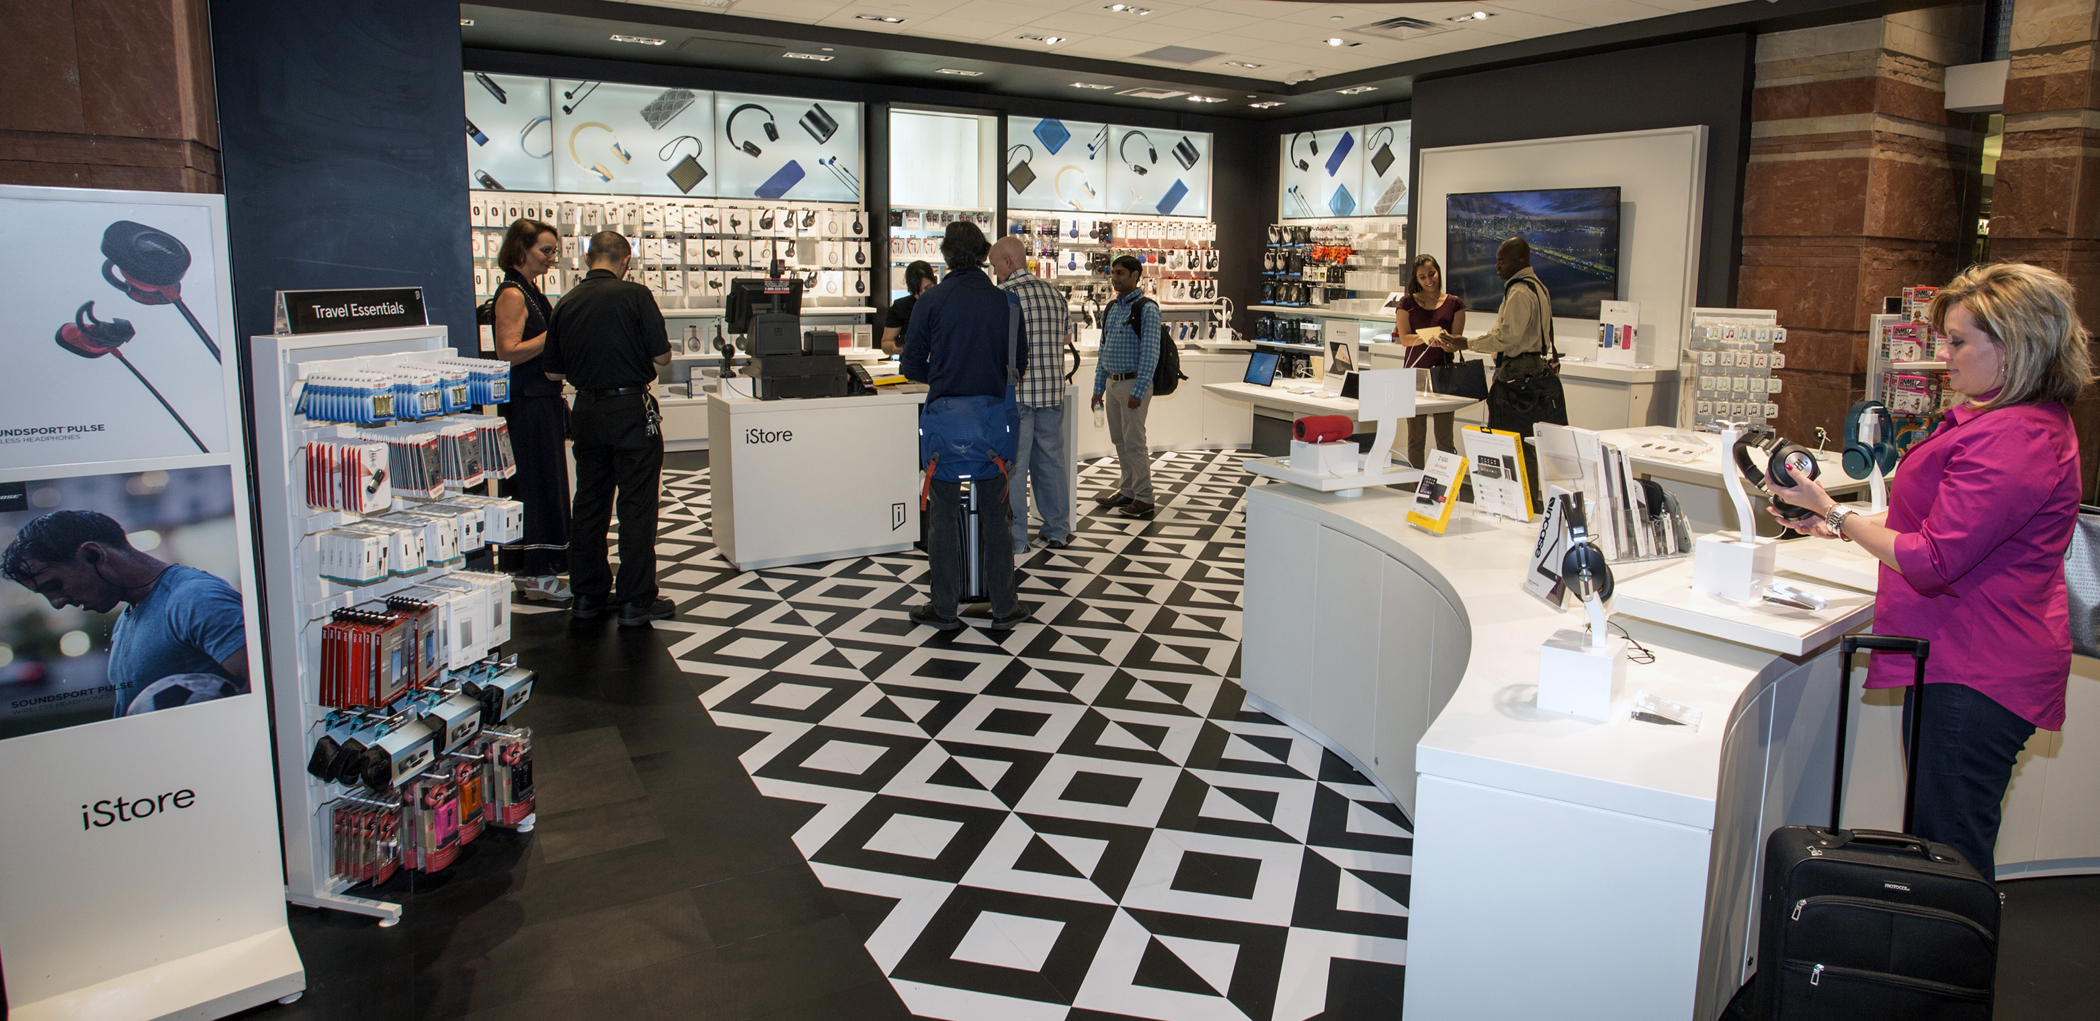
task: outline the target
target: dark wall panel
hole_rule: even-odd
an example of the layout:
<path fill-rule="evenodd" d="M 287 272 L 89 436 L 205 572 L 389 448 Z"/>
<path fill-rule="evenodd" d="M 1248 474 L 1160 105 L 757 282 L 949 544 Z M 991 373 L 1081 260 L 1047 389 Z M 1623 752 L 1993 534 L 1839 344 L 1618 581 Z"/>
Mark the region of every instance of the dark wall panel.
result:
<path fill-rule="evenodd" d="M 1736 34 L 1418 82 L 1414 86 L 1413 140 L 1416 150 L 1427 148 L 1703 124 L 1709 126 L 1704 218 L 1697 295 L 1702 306 L 1732 306 L 1740 261 L 1743 173 L 1747 150 L 1754 38 Z"/>
<path fill-rule="evenodd" d="M 274 291 L 278 289 L 421 285 L 432 321 L 449 326 L 455 346 L 468 351 L 478 347 L 465 216 L 467 205 L 457 8 L 424 0 L 364 0 L 354 3 L 310 3 L 279 0 L 212 0 L 210 12 L 237 317 L 243 337 L 271 332 Z"/>

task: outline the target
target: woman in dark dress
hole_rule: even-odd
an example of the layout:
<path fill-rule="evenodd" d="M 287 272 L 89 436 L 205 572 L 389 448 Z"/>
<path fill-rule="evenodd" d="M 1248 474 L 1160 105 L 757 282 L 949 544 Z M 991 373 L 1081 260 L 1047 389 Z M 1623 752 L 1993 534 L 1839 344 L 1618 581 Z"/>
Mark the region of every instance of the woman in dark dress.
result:
<path fill-rule="evenodd" d="M 510 401 L 500 407 L 508 423 L 517 471 L 504 490 L 524 505 L 523 538 L 505 549 L 506 568 L 516 572 L 518 588 L 527 599 L 557 602 L 571 597 L 564 579 L 570 512 L 569 474 L 565 447 L 568 407 L 562 395 L 562 384 L 547 379 L 540 363 L 553 308 L 534 282 L 550 268 L 561 253 L 561 238 L 552 224 L 521 218 L 508 227 L 497 257 L 505 275 L 495 297 L 493 335 L 497 358 L 511 364 Z"/>
<path fill-rule="evenodd" d="M 908 331 L 908 325 L 918 296 L 937 282 L 933 268 L 925 260 L 916 260 L 906 267 L 907 296 L 889 304 L 879 345 L 885 354 L 898 354 L 901 350 Z"/>
<path fill-rule="evenodd" d="M 1445 334 L 1463 336 L 1465 313 L 1461 299 L 1444 292 L 1440 266 L 1434 255 L 1422 254 L 1413 259 L 1405 295 L 1396 314 L 1394 341 L 1406 347 L 1405 367 L 1428 369 L 1451 362 L 1452 353 L 1430 342 Z M 1410 419 L 1407 439 L 1409 464 L 1418 468 L 1424 466 L 1430 422 L 1433 417 L 1437 449 L 1454 452 L 1454 412 L 1445 412 L 1432 415 L 1418 415 Z"/>

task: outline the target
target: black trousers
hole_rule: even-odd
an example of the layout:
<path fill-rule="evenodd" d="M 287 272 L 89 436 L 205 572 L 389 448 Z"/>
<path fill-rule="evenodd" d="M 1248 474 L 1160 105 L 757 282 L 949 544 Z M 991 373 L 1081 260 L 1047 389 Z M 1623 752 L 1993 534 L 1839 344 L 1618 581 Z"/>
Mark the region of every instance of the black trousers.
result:
<path fill-rule="evenodd" d="M 956 617 L 964 583 L 966 563 L 962 534 L 961 483 L 935 480 L 930 483 L 926 520 L 930 607 L 935 615 L 947 620 Z M 978 538 L 983 557 L 982 569 L 991 613 L 996 617 L 1010 617 L 1018 608 L 1011 533 L 1012 514 L 1005 475 L 996 475 L 973 482 L 978 513 Z"/>
<path fill-rule="evenodd" d="M 603 599 L 610 595 L 615 602 L 645 604 L 657 598 L 655 551 L 663 446 L 654 397 L 640 393 L 595 399 L 579 395 L 570 420 L 578 478 L 568 543 L 571 589 L 578 598 Z M 616 505 L 619 518 L 619 570 L 616 587 L 607 558 L 607 529 Z"/>
<path fill-rule="evenodd" d="M 566 573 L 571 511 L 567 455 L 564 446 L 569 426 L 569 405 L 559 396 L 519 397 L 500 407 L 508 424 L 517 472 L 503 484 L 503 494 L 524 504 L 522 539 L 501 549 L 505 568 L 528 578 Z"/>
<path fill-rule="evenodd" d="M 1915 835 L 1955 847 L 1986 879 L 1995 882 L 1995 848 L 2002 819 L 2002 805 L 2016 760 L 2037 727 L 1975 689 L 1956 683 L 1930 683 L 1925 686 L 1923 717 L 1920 726 L 1916 804 L 1913 824 Z M 1911 691 L 1906 688 L 1902 734 L 1907 745 L 1913 704 Z"/>

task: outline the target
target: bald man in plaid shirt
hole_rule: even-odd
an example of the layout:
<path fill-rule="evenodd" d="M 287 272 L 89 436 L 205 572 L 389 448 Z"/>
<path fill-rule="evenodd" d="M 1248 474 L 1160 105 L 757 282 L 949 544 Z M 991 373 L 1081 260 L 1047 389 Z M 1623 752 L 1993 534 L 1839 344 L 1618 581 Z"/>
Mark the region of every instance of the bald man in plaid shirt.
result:
<path fill-rule="evenodd" d="M 1032 486 L 1038 513 L 1043 521 L 1041 539 L 1047 548 L 1060 549 L 1071 545 L 1070 496 L 1064 435 L 1065 381 L 1060 377 L 1064 348 L 1073 328 L 1067 300 L 1055 287 L 1026 270 L 1026 249 L 1011 235 L 994 243 L 989 260 L 1000 287 L 1020 297 L 1024 327 L 1029 346 L 1026 372 L 1017 390 L 1020 411 L 1018 456 L 1009 489 L 1015 555 L 1024 555 L 1028 549 L 1028 492 Z"/>

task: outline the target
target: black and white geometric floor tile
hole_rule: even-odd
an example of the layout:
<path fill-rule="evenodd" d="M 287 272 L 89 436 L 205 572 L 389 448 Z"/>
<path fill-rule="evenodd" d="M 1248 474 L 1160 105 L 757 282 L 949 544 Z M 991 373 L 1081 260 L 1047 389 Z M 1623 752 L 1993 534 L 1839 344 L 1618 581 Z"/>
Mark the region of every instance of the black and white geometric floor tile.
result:
<path fill-rule="evenodd" d="M 1150 523 L 1087 513 L 1069 550 L 1036 550 L 1022 562 L 1031 621 L 1002 636 L 974 627 L 948 635 L 911 625 L 904 611 L 922 598 L 926 561 L 917 552 L 740 574 L 709 543 L 708 473 L 666 471 L 661 537 L 662 587 L 679 605 L 673 654 L 719 725 L 755 732 L 742 761 L 765 796 L 802 803 L 809 816 L 794 838 L 823 884 L 873 922 L 865 946 L 915 1014 L 952 1020 L 1397 1018 L 1400 1008 L 1412 839 L 1407 819 L 1363 777 L 1308 737 L 1243 706 L 1237 677 L 1244 545 L 1244 452 L 1169 452 L 1154 458 L 1159 515 Z M 1109 458 L 1081 466 L 1081 506 L 1117 477 Z"/>

